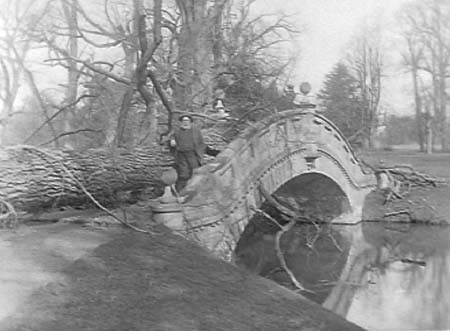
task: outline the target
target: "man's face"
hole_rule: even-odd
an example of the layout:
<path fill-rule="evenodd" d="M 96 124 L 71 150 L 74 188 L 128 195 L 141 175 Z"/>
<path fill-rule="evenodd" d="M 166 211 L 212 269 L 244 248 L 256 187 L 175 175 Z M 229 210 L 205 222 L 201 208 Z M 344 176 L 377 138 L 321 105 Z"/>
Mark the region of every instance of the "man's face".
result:
<path fill-rule="evenodd" d="M 183 118 L 181 122 L 181 128 L 186 129 L 190 129 L 192 127 L 192 123 L 190 119 L 188 118 Z"/>

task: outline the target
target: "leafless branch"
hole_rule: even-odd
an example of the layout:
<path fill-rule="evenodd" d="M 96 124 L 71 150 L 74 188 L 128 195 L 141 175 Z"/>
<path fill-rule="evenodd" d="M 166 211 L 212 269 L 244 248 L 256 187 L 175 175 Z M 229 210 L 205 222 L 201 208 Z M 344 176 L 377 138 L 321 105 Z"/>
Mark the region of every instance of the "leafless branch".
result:
<path fill-rule="evenodd" d="M 72 107 L 82 100 L 82 99 L 86 98 L 97 97 L 94 95 L 85 94 L 80 96 L 76 99 L 76 100 L 69 104 L 61 108 L 56 112 L 45 120 L 36 130 L 32 132 L 32 134 L 25 139 L 24 144 L 27 144 L 41 129 L 55 118 L 60 114 L 66 110 Z"/>
<path fill-rule="evenodd" d="M 62 133 L 48 141 L 45 142 L 38 145 L 39 147 L 42 146 L 49 144 L 65 136 L 75 135 L 76 134 L 84 132 L 90 132 L 99 133 L 103 131 L 101 130 L 96 130 L 88 128 L 83 128 L 85 129 L 80 129 L 68 132 L 66 132 Z"/>
<path fill-rule="evenodd" d="M 131 81 L 128 79 L 105 70 L 98 67 L 94 65 L 88 61 L 75 58 L 76 57 L 69 56 L 65 59 L 69 59 L 75 62 L 80 63 L 84 65 L 91 70 L 95 72 L 103 75 L 115 81 L 126 85 L 130 85 Z M 44 61 L 46 62 L 59 61 L 64 60 L 64 58 L 59 58 L 61 59 L 48 59 Z"/>
<path fill-rule="evenodd" d="M 1 199 L 0 200 L 0 227 L 14 228 L 17 227 L 18 221 L 17 213 L 14 208 L 8 201 Z"/>
<path fill-rule="evenodd" d="M 281 265 L 284 270 L 289 276 L 291 280 L 294 285 L 298 290 L 302 291 L 313 292 L 309 290 L 306 290 L 302 284 L 298 281 L 294 274 L 290 269 L 287 264 L 280 246 L 281 237 L 295 226 L 296 221 L 294 220 L 289 221 L 286 225 L 282 225 L 276 220 L 272 217 L 263 211 L 259 209 L 255 209 L 256 212 L 260 213 L 267 219 L 278 226 L 280 229 L 275 236 L 275 242 L 274 242 L 276 253 Z"/>

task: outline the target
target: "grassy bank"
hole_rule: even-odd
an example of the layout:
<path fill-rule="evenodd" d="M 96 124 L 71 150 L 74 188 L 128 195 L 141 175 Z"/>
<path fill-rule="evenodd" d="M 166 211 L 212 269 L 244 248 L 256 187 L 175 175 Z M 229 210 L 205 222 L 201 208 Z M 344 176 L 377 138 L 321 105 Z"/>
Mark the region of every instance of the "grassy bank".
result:
<path fill-rule="evenodd" d="M 360 157 L 371 164 L 376 165 L 380 163 L 381 160 L 385 165 L 406 164 L 413 166 L 415 170 L 426 173 L 433 176 L 445 178 L 450 180 L 450 153 L 442 153 L 428 154 L 407 150 L 401 150 L 397 151 L 380 151 L 364 152 L 360 154 Z"/>

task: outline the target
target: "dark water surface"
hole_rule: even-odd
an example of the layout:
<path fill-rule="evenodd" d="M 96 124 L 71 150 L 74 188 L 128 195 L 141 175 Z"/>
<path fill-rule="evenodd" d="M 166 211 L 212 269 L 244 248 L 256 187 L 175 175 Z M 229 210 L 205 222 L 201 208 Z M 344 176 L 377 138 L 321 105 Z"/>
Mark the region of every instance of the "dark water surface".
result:
<path fill-rule="evenodd" d="M 311 292 L 302 294 L 349 320 L 369 330 L 450 330 L 450 227 L 408 224 L 404 223 L 361 223 L 357 225 L 334 225 L 323 231 L 317 236 L 317 228 L 310 225 L 296 226 L 294 231 L 284 234 L 281 244 L 286 261 L 298 280 Z M 236 253 L 242 264 L 263 276 L 269 278 L 289 287 L 292 283 L 286 273 L 281 270 L 273 248 L 273 235 L 263 234 L 247 248 L 238 247 Z"/>

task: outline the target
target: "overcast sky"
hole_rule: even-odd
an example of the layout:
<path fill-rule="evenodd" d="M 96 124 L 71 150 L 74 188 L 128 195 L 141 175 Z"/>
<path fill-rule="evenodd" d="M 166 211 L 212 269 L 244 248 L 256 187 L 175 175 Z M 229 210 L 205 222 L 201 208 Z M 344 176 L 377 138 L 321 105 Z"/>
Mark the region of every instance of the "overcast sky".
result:
<path fill-rule="evenodd" d="M 395 28 L 396 21 L 394 15 L 400 6 L 410 0 L 293 0 L 289 1 L 271 0 L 258 0 L 255 4 L 258 10 L 280 10 L 287 14 L 296 14 L 298 18 L 297 22 L 304 31 L 299 39 L 299 43 L 301 51 L 300 60 L 294 74 L 295 85 L 302 81 L 309 81 L 312 85 L 314 93 L 318 91 L 325 76 L 342 56 L 346 45 L 359 26 L 369 17 L 381 12 L 384 14 L 386 20 L 384 24 L 386 28 Z M 404 94 L 404 82 L 389 79 L 385 94 L 386 100 L 396 112 L 404 113 L 408 111 Z"/>
<path fill-rule="evenodd" d="M 354 33 L 358 26 L 360 26 L 367 17 L 381 11 L 385 12 L 387 18 L 393 18 L 396 9 L 407 0 L 297 0 L 291 1 L 269 0 L 258 0 L 258 7 L 275 10 L 279 9 L 283 11 L 287 14 L 296 14 L 298 17 L 298 25 L 305 30 L 300 39 L 302 52 L 301 57 L 301 62 L 298 70 L 304 72 L 305 79 L 316 81 L 320 81 L 323 74 L 329 71 L 339 58 L 346 44 Z"/>

